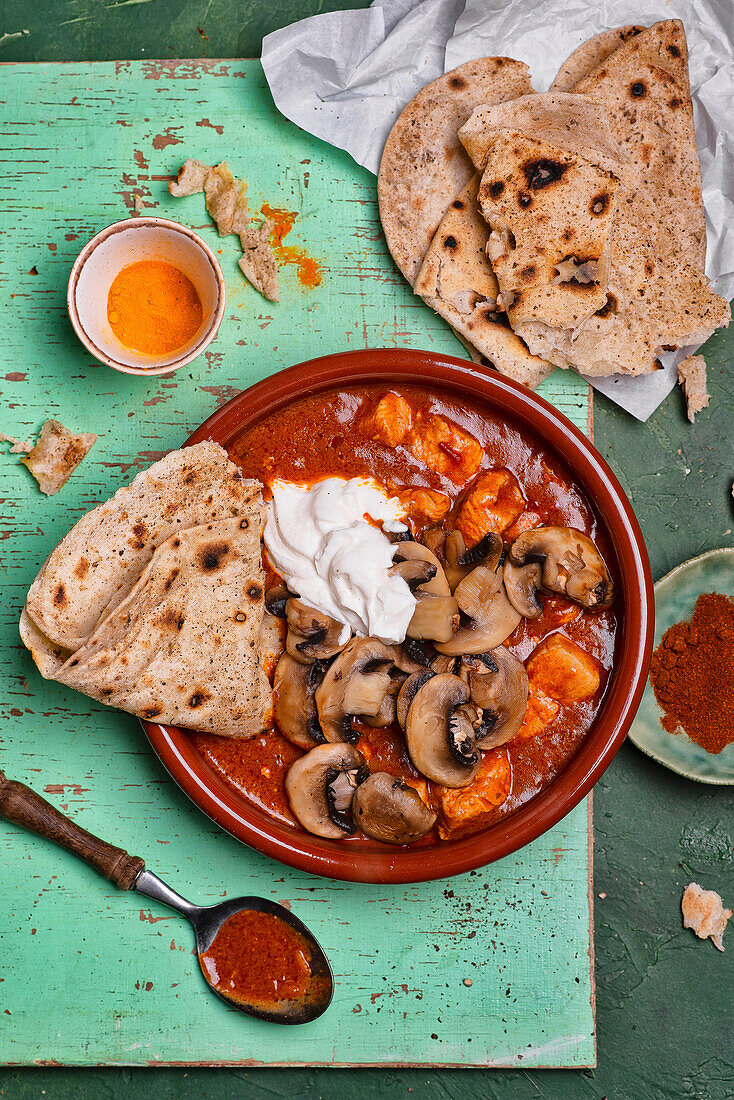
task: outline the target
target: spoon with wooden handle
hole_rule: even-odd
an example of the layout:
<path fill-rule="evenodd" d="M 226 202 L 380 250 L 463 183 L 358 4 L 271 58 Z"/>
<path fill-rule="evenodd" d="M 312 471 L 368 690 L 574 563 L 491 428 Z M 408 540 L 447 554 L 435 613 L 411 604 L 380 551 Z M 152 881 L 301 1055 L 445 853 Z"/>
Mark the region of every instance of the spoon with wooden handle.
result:
<path fill-rule="evenodd" d="M 333 996 L 333 976 L 327 959 L 311 931 L 282 905 L 261 897 L 239 897 L 203 908 L 187 901 L 146 868 L 143 860 L 90 834 L 23 783 L 9 780 L 0 770 L 0 816 L 72 852 L 121 889 L 134 890 L 174 909 L 190 921 L 196 935 L 196 947 L 203 975 L 212 990 L 227 1003 L 252 1016 L 272 1022 L 290 1024 L 311 1022 L 325 1011 Z"/>

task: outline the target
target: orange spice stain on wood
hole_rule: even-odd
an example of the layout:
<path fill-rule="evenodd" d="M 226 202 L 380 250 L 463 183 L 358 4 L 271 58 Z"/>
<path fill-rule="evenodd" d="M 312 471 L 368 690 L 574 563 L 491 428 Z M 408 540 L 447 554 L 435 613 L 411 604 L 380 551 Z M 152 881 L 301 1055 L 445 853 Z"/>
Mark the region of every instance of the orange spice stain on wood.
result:
<path fill-rule="evenodd" d="M 290 233 L 298 213 L 293 212 L 264 203 L 261 208 L 262 214 L 273 222 L 272 244 L 274 255 L 283 264 L 295 264 L 298 268 L 297 272 L 298 278 L 302 285 L 310 289 L 320 286 L 322 282 L 322 272 L 320 264 L 314 259 L 306 254 L 304 250 L 296 246 L 283 244 L 284 238 Z"/>

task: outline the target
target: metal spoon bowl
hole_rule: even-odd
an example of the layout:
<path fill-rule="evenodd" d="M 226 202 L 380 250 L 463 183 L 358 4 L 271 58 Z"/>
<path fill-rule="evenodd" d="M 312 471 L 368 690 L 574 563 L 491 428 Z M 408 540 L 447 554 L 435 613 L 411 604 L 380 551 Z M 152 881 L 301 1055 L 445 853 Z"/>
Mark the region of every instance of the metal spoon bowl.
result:
<path fill-rule="evenodd" d="M 134 890 L 173 909 L 188 919 L 195 930 L 197 952 L 199 956 L 209 950 L 223 924 L 237 912 L 255 911 L 273 916 L 302 935 L 309 950 L 310 981 L 303 998 L 269 1002 L 263 1005 L 228 996 L 214 986 L 202 967 L 202 974 L 213 992 L 231 1006 L 251 1016 L 274 1023 L 293 1024 L 307 1023 L 319 1017 L 329 1007 L 334 991 L 333 974 L 324 952 L 307 926 L 280 904 L 261 897 L 238 897 L 210 906 L 197 906 L 183 898 L 152 872 L 146 870 L 144 860 L 104 841 L 83 829 L 24 784 L 9 780 L 0 770 L 0 817 L 54 842 L 81 858 L 106 878 L 123 890 Z"/>
<path fill-rule="evenodd" d="M 253 896 L 233 898 L 211 906 L 197 906 L 189 902 L 173 890 L 154 873 L 144 869 L 134 883 L 135 890 L 174 909 L 190 921 L 195 931 L 197 953 L 199 957 L 210 948 L 223 924 L 233 915 L 242 911 L 256 911 L 274 916 L 300 933 L 307 941 L 311 953 L 310 960 L 312 993 L 300 1000 L 285 1000 L 274 1002 L 270 1007 L 231 998 L 214 986 L 202 968 L 203 976 L 215 994 L 227 1003 L 255 1017 L 276 1023 L 294 1024 L 307 1023 L 319 1017 L 329 1007 L 333 994 L 333 975 L 328 961 L 318 942 L 305 924 L 280 904 L 261 897 Z"/>

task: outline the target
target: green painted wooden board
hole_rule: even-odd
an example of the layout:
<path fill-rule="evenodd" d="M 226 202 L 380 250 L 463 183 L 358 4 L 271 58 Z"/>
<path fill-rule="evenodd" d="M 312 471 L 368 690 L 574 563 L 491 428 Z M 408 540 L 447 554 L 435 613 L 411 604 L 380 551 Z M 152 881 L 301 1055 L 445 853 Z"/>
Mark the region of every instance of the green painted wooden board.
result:
<path fill-rule="evenodd" d="M 0 1063 L 129 1064 L 588 1066 L 595 1060 L 587 805 L 581 805 L 544 838 L 499 864 L 450 881 L 403 887 L 359 886 L 310 877 L 274 864 L 220 831 L 181 794 L 154 757 L 137 722 L 40 678 L 18 640 L 17 618 L 28 585 L 49 550 L 77 518 L 162 453 L 182 443 L 191 430 L 231 394 L 291 363 L 343 348 L 388 345 L 431 348 L 463 354 L 448 329 L 417 300 L 395 271 L 381 238 L 372 178 L 343 155 L 295 129 L 275 113 L 257 61 L 7 65 L 0 68 L 4 153 L 0 176 L 1 430 L 26 438 L 51 414 L 77 430 L 95 430 L 101 436 L 84 464 L 56 498 L 45 499 L 13 455 L 0 456 L 0 564 L 4 580 L 0 614 L 0 767 L 29 783 L 94 831 L 144 856 L 150 866 L 184 893 L 205 903 L 249 891 L 285 901 L 315 929 L 334 965 L 337 987 L 334 1004 L 323 1020 L 296 1030 L 257 1023 L 229 1010 L 208 994 L 199 976 L 189 928 L 168 911 L 115 891 L 69 856 L 9 826 L 0 827 Z M 190 224 L 222 253 L 229 303 L 220 336 L 207 355 L 169 379 L 129 379 L 92 362 L 71 331 L 65 309 L 65 287 L 72 260 L 89 235 L 126 214 L 137 193 L 147 208 Z M 299 212 L 291 238 L 324 264 L 324 282 L 315 292 L 301 288 L 291 267 L 281 271 L 283 304 L 269 305 L 241 280 L 234 240 L 218 241 L 198 197 L 173 201 L 164 183 L 188 153 L 213 162 L 225 157 L 249 182 L 252 207 L 265 201 Z M 588 389 L 575 377 L 558 371 L 542 391 L 581 426 L 587 425 Z"/>

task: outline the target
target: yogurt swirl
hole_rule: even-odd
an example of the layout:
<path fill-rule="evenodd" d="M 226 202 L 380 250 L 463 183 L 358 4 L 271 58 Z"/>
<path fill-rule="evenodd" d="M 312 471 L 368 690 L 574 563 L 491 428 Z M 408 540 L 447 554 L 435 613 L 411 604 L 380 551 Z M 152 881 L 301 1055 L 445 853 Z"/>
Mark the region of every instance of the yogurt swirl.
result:
<path fill-rule="evenodd" d="M 309 486 L 277 480 L 271 484 L 272 499 L 268 502 L 264 541 L 272 566 L 283 578 L 291 591 L 298 594 L 304 603 L 328 615 L 345 626 L 340 641 L 346 641 L 350 632 L 375 637 L 388 644 L 403 642 L 417 602 L 406 583 L 400 576 L 390 575 L 395 547 L 375 523 L 380 521 L 385 532 L 406 531 L 403 506 L 370 479 L 332 477 Z"/>

